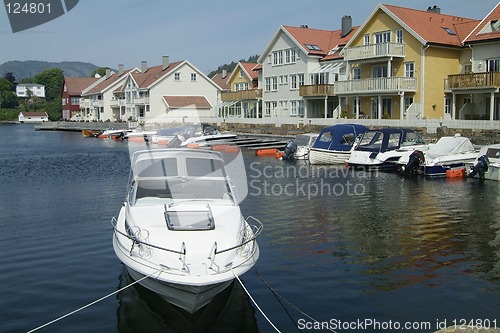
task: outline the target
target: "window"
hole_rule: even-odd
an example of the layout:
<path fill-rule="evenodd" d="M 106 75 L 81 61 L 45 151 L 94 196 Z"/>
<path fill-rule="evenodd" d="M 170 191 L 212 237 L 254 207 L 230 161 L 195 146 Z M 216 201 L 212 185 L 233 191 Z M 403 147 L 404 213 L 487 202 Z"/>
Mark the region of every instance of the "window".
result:
<path fill-rule="evenodd" d="M 279 76 L 279 83 L 280 85 L 284 85 L 288 84 L 288 76 L 286 75 L 283 75 Z"/>
<path fill-rule="evenodd" d="M 244 73 L 243 75 L 243 70 L 240 70 L 239 73 L 239 77 L 243 77 Z"/>
<path fill-rule="evenodd" d="M 451 114 L 451 99 L 449 98 L 445 98 L 445 102 L 444 109 L 445 114 Z"/>
<path fill-rule="evenodd" d="M 355 80 L 360 80 L 362 78 L 361 71 L 362 73 L 361 68 L 357 67 L 358 68 L 353 68 L 352 73 L 352 79 Z"/>
<path fill-rule="evenodd" d="M 272 77 L 271 80 L 271 91 L 277 91 L 278 89 L 278 78 L 276 77 Z"/>
<path fill-rule="evenodd" d="M 364 45 L 369 45 L 370 43 L 370 36 L 371 35 L 367 34 L 363 36 L 364 40 Z"/>
<path fill-rule="evenodd" d="M 175 73 L 174 76 L 174 80 L 176 81 L 180 81 L 181 77 L 181 74 L 179 73 Z"/>
<path fill-rule="evenodd" d="M 277 51 L 273 52 L 273 64 L 274 66 L 278 65 L 282 65 L 283 63 L 283 51 L 279 50 L 281 51 Z"/>
<path fill-rule="evenodd" d="M 391 41 L 391 33 L 390 31 L 386 31 L 384 32 L 376 33 L 375 36 L 375 43 L 377 44 L 382 43 L 386 43 Z"/>
<path fill-rule="evenodd" d="M 271 103 L 269 102 L 265 102 L 265 114 L 263 115 L 268 116 L 272 115 L 271 114 Z"/>
<path fill-rule="evenodd" d="M 404 102 L 404 108 L 405 112 L 408 111 L 408 110 L 413 103 L 414 101 L 413 97 L 405 97 Z"/>
<path fill-rule="evenodd" d="M 500 70 L 500 59 L 490 59 L 486 61 L 486 71 L 489 72 L 499 72 Z"/>
<path fill-rule="evenodd" d="M 403 29 L 397 29 L 396 32 L 396 42 L 402 44 L 403 42 Z"/>
<path fill-rule="evenodd" d="M 388 70 L 386 65 L 382 66 L 374 66 L 372 70 L 372 77 L 375 78 L 388 77 Z"/>
<path fill-rule="evenodd" d="M 248 83 L 244 82 L 245 83 L 239 83 L 235 84 L 235 91 L 239 91 L 248 90 Z"/>
<path fill-rule="evenodd" d="M 298 114 L 298 101 L 290 101 L 290 116 L 297 116 Z"/>
<path fill-rule="evenodd" d="M 305 44 L 306 48 L 310 50 L 321 51 L 321 49 L 318 45 L 314 44 Z"/>
<path fill-rule="evenodd" d="M 297 75 L 290 75 L 290 89 L 292 90 L 296 90 L 298 89 L 297 80 Z"/>
<path fill-rule="evenodd" d="M 197 74 L 195 73 L 191 73 L 191 81 L 197 81 Z"/>
<path fill-rule="evenodd" d="M 285 64 L 289 64 L 297 62 L 296 61 L 296 50 L 294 49 L 289 49 L 285 50 Z"/>
<path fill-rule="evenodd" d="M 414 62 L 407 62 L 409 63 L 404 63 L 405 74 L 403 75 L 406 77 L 414 77 L 415 71 L 415 66 Z"/>
<path fill-rule="evenodd" d="M 265 91 L 267 92 L 271 91 L 271 79 L 269 78 L 265 78 Z"/>
<path fill-rule="evenodd" d="M 299 102 L 299 106 L 298 115 L 300 116 L 304 116 L 305 112 L 304 107 L 304 100 L 300 100 Z"/>
<path fill-rule="evenodd" d="M 304 84 L 304 74 L 298 74 L 298 82 L 299 86 L 305 85 Z"/>
<path fill-rule="evenodd" d="M 79 105 L 80 99 L 79 97 L 71 97 L 71 105 Z"/>
<path fill-rule="evenodd" d="M 456 33 L 449 28 L 445 27 L 441 27 L 450 35 L 456 35 Z"/>
<path fill-rule="evenodd" d="M 462 69 L 464 74 L 472 73 L 472 64 L 467 64 L 463 65 Z"/>

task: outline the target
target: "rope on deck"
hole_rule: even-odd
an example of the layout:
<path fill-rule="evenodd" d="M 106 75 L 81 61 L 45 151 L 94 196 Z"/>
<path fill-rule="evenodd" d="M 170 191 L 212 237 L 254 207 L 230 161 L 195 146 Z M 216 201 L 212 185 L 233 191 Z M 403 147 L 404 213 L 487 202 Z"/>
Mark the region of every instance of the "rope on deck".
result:
<path fill-rule="evenodd" d="M 249 292 L 243 284 L 241 280 L 239 279 L 238 275 L 236 275 L 232 268 L 230 269 L 234 276 L 240 284 L 246 293 L 253 303 L 264 317 L 268 322 L 276 331 L 277 332 L 281 333 L 281 332 L 272 322 L 263 311 L 253 298 Z"/>
<path fill-rule="evenodd" d="M 45 327 L 50 325 L 67 317 L 74 314 L 95 304 L 120 292 L 146 279 L 159 272 L 160 274 L 158 274 L 157 279 L 161 273 L 163 269 L 158 269 L 150 274 L 145 276 L 142 278 L 133 282 L 128 285 L 117 290 L 94 301 L 88 304 L 70 312 L 55 319 L 42 325 L 35 328 L 26 332 L 29 333 L 34 332 Z"/>

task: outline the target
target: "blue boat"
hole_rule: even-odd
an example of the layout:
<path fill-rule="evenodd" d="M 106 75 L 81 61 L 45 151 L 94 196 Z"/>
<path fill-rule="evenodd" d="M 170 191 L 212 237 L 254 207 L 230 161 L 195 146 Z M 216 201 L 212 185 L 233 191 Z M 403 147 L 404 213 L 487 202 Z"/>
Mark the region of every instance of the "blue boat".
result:
<path fill-rule="evenodd" d="M 357 137 L 367 130 L 368 128 L 362 125 L 354 124 L 338 124 L 336 125 L 324 128 L 320 133 L 314 144 L 310 149 L 309 156 L 309 160 L 310 164 L 344 164 L 349 157 Z"/>

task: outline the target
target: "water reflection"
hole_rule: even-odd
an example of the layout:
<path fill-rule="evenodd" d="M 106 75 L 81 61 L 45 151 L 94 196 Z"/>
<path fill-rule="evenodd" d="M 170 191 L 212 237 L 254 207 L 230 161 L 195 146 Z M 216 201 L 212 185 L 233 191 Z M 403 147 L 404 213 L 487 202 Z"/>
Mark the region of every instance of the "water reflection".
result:
<path fill-rule="evenodd" d="M 254 311 L 247 296 L 239 283 L 235 280 L 228 288 L 218 295 L 206 306 L 194 314 L 189 313 L 168 303 L 156 294 L 141 286 L 136 284 L 122 291 L 118 295 L 117 323 L 118 331 L 123 333 L 144 332 L 152 333 L 159 332 L 258 332 Z M 119 278 L 119 289 L 133 282 L 124 267 Z"/>

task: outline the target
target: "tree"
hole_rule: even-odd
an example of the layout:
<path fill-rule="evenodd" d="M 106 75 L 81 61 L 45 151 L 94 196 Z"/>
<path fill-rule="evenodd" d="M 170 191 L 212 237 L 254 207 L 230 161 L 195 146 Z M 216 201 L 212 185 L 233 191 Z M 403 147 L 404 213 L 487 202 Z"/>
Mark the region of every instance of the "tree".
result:
<path fill-rule="evenodd" d="M 8 80 L 12 85 L 11 89 L 12 91 L 16 91 L 16 87 L 18 83 L 16 82 L 16 78 L 14 74 L 11 72 L 7 72 L 9 73 L 5 73 L 4 78 Z"/>
<path fill-rule="evenodd" d="M 34 83 L 41 84 L 45 86 L 46 98 L 49 101 L 51 101 L 58 97 L 60 97 L 64 78 L 63 71 L 58 68 L 52 68 L 44 71 L 36 75 L 33 79 Z"/>
<path fill-rule="evenodd" d="M 97 68 L 92 72 L 90 76 L 93 77 L 95 77 L 96 74 L 99 74 L 99 76 L 104 77 L 106 74 L 106 70 L 109 68 L 105 67 L 99 67 Z"/>
<path fill-rule="evenodd" d="M 7 78 L 3 77 L 1 78 L 0 79 L 0 107 L 5 108 L 17 107 L 18 105 L 17 96 L 12 89 L 13 85 Z"/>

